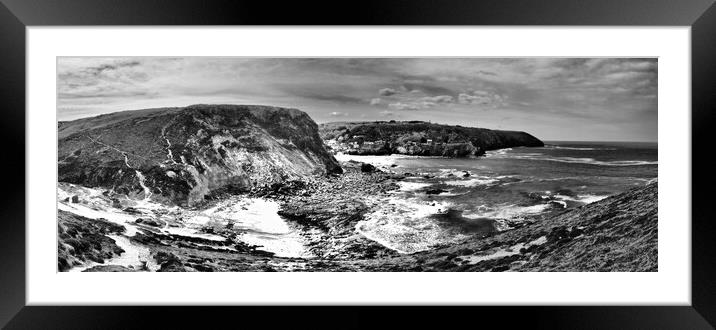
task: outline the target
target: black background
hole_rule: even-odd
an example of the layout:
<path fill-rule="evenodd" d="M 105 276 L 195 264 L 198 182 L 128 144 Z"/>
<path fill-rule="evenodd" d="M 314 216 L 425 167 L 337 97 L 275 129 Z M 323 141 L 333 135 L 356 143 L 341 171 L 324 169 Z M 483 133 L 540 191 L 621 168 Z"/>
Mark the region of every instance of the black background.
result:
<path fill-rule="evenodd" d="M 3 171 L 0 193 L 0 324 L 10 329 L 39 328 L 95 329 L 160 328 L 244 328 L 248 327 L 329 328 L 333 329 L 390 327 L 402 329 L 416 327 L 522 327 L 556 329 L 588 328 L 593 329 L 711 329 L 716 322 L 715 224 L 710 214 L 711 190 L 716 184 L 713 173 L 716 163 L 710 155 L 714 140 L 710 134 L 714 121 L 714 104 L 716 93 L 716 10 L 712 0 L 621 0 L 579 1 L 575 0 L 431 1 L 427 0 L 377 1 L 295 1 L 283 3 L 272 1 L 100 0 L 0 0 L 0 135 Z M 492 25 L 679 25 L 692 27 L 692 178 L 692 256 L 692 306 L 633 306 L 461 307 L 359 307 L 355 306 L 241 307 L 87 307 L 25 307 L 25 175 L 25 148 L 25 27 L 44 25 Z M 689 219 L 659 219 L 684 222 Z M 153 292 L 137 292 L 139 296 Z M 668 150 L 660 156 L 669 157 Z M 46 109 L 51 115 L 56 109 Z"/>

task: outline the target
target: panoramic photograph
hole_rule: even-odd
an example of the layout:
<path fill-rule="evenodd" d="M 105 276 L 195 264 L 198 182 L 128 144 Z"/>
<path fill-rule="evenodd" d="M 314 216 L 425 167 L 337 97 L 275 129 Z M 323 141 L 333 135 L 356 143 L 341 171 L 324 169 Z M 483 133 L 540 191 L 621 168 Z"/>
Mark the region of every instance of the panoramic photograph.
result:
<path fill-rule="evenodd" d="M 658 272 L 658 132 L 658 58 L 583 58 L 357 57 L 353 58 L 225 57 L 57 57 L 57 272 L 628 272 Z"/>

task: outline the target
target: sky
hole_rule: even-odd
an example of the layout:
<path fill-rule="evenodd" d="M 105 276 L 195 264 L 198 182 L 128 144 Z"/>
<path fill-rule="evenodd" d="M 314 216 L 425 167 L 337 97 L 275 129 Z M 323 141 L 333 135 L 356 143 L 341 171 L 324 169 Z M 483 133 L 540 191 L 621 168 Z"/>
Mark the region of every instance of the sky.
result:
<path fill-rule="evenodd" d="M 546 141 L 657 141 L 657 59 L 653 58 L 251 58 L 191 57 L 59 57 L 58 62 L 58 121 L 70 120 L 118 111 L 203 104 L 257 104 L 297 108 L 306 112 L 318 123 L 338 121 L 421 120 L 445 124 L 524 131 Z"/>

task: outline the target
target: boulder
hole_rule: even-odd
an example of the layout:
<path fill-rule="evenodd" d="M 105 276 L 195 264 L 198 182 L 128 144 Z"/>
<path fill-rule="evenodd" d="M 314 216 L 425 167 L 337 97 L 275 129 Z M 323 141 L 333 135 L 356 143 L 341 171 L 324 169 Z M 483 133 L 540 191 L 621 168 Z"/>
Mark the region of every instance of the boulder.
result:
<path fill-rule="evenodd" d="M 362 163 L 361 166 L 361 172 L 368 172 L 366 173 L 374 172 L 376 171 L 376 167 L 371 164 L 367 163 Z"/>
<path fill-rule="evenodd" d="M 143 218 L 139 218 L 135 220 L 135 223 L 144 225 L 148 226 L 157 227 L 163 227 L 164 223 L 163 221 L 159 220 L 149 219 Z"/>
<path fill-rule="evenodd" d="M 138 210 L 132 207 L 128 207 L 123 209 L 124 212 L 132 214 L 142 214 L 141 211 Z"/>
<path fill-rule="evenodd" d="M 437 195 L 439 194 L 448 192 L 447 190 L 441 189 L 429 189 L 431 190 L 427 190 L 425 193 L 429 195 Z"/>

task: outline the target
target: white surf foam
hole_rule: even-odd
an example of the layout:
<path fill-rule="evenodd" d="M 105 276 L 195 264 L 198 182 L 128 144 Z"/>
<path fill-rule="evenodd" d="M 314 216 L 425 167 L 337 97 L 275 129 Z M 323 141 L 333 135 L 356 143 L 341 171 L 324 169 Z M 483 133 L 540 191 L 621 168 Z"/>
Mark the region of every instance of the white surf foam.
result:
<path fill-rule="evenodd" d="M 653 165 L 658 165 L 658 161 L 625 160 L 617 161 L 599 161 L 592 158 L 561 157 L 552 157 L 537 153 L 525 153 L 523 154 L 517 154 L 511 155 L 511 158 L 519 159 L 543 161 L 549 161 L 566 163 L 583 164 L 606 166 L 630 166 Z"/>
<path fill-rule="evenodd" d="M 508 152 L 512 150 L 512 148 L 504 148 L 506 149 L 502 149 L 487 151 L 485 153 L 485 157 L 489 157 L 500 156 L 506 155 Z"/>
<path fill-rule="evenodd" d="M 432 185 L 430 183 L 418 182 L 413 182 L 401 181 L 396 183 L 400 186 L 399 191 L 415 191 L 427 187 Z"/>
<path fill-rule="evenodd" d="M 552 207 L 548 204 L 540 204 L 529 206 L 520 206 L 512 204 L 505 204 L 492 207 L 484 207 L 484 210 L 464 215 L 465 217 L 472 218 L 487 218 L 510 219 L 517 219 L 527 215 L 532 215 L 541 213 Z"/>
<path fill-rule="evenodd" d="M 372 164 L 372 165 L 380 167 L 389 167 L 394 164 L 395 164 L 398 159 L 409 157 L 410 156 L 398 155 L 384 155 L 380 156 L 368 155 L 351 155 L 338 152 L 334 157 L 340 162 L 344 162 L 353 161 Z"/>
<path fill-rule="evenodd" d="M 572 201 L 587 204 L 599 201 L 603 199 L 608 197 L 608 195 L 594 195 L 586 194 L 578 195 L 575 197 L 568 196 L 562 195 L 557 194 L 557 195 L 552 196 L 560 200 L 565 201 Z"/>
<path fill-rule="evenodd" d="M 358 222 L 355 227 L 357 232 L 370 239 L 384 246 L 401 253 L 412 253 L 427 250 L 437 244 L 459 241 L 468 237 L 460 234 L 448 233 L 440 228 L 429 216 L 447 211 L 451 204 L 446 202 L 425 202 L 414 199 L 393 199 L 380 206 L 373 212 L 366 215 L 364 220 Z"/>
<path fill-rule="evenodd" d="M 569 147 L 550 145 L 548 145 L 543 148 L 556 149 L 568 150 L 585 151 L 605 151 L 616 150 L 616 148 L 606 148 L 586 147 Z"/>
<path fill-rule="evenodd" d="M 484 177 L 475 177 L 473 176 L 463 180 L 457 180 L 445 181 L 444 183 L 448 185 L 466 187 L 470 187 L 485 186 L 494 184 L 500 181 L 496 178 Z"/>
<path fill-rule="evenodd" d="M 438 173 L 437 176 L 441 178 L 451 178 L 455 177 L 459 178 L 463 178 L 466 173 L 472 175 L 471 171 L 452 169 L 454 168 L 441 168 Z"/>
<path fill-rule="evenodd" d="M 333 156 L 340 162 L 344 162 L 353 161 L 371 164 L 378 167 L 387 168 L 391 167 L 393 165 L 397 165 L 398 160 L 415 159 L 441 159 L 445 157 L 431 156 L 417 156 L 396 154 L 386 155 L 351 155 L 338 152 Z"/>

